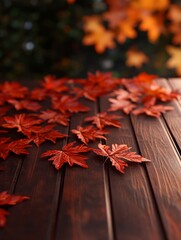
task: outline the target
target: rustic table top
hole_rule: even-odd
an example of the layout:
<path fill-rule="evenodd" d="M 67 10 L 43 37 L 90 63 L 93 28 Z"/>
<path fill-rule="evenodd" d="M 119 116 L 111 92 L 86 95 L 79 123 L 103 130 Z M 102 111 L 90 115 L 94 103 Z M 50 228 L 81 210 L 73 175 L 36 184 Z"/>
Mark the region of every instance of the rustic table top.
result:
<path fill-rule="evenodd" d="M 107 128 L 110 132 L 106 145 L 114 143 L 131 145 L 134 151 L 151 160 L 151 163 L 131 164 L 126 170 L 124 175 L 120 173 L 101 157 L 89 152 L 88 170 L 77 166 L 70 167 L 66 165 L 58 171 L 44 158 L 40 158 L 41 153 L 52 147 L 52 143 L 46 142 L 38 148 L 34 146 L 29 154 L 21 158 L 15 155 L 4 162 L 6 170 L 0 172 L 0 191 L 6 190 L 10 192 L 30 196 L 30 200 L 11 208 L 6 227 L 0 230 L 0 239 L 5 240 L 82 240 L 111 240 L 115 239 L 128 240 L 159 240 L 163 239 L 176 240 L 181 240 L 181 165 L 180 161 L 181 141 L 181 100 L 174 100 L 168 104 L 174 106 L 174 110 L 165 113 L 159 118 L 144 116 L 125 115 L 121 120 L 123 128 Z M 85 100 L 91 111 L 87 113 L 80 113 L 73 115 L 68 128 L 62 127 L 62 132 L 67 133 L 81 123 L 84 118 L 107 108 L 107 102 L 106 97 L 102 97 L 96 102 Z M 159 79 L 160 84 L 169 89 L 181 89 L 181 79 Z M 69 133 L 69 139 L 57 141 L 54 147 L 63 145 L 67 141 L 77 141 L 76 135 Z M 91 145 L 97 146 L 97 143 Z"/>

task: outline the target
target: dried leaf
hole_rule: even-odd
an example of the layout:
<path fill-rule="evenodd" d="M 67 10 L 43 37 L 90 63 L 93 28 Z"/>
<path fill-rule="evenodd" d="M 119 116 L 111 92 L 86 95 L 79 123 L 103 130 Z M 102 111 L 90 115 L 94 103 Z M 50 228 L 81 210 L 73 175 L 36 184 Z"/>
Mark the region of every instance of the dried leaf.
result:
<path fill-rule="evenodd" d="M 121 123 L 116 119 L 120 119 L 121 117 L 117 115 L 109 114 L 106 112 L 101 112 L 94 116 L 85 118 L 85 121 L 90 121 L 97 126 L 97 128 L 102 130 L 105 126 L 112 126 L 120 128 L 121 127 Z"/>
<path fill-rule="evenodd" d="M 132 113 L 135 115 L 146 114 L 146 115 L 155 117 L 159 118 L 161 115 L 161 113 L 165 113 L 167 111 L 173 110 L 173 107 L 171 106 L 157 105 L 149 106 L 150 105 L 146 106 L 133 110 Z"/>
<path fill-rule="evenodd" d="M 85 161 L 88 158 L 79 153 L 82 153 L 90 151 L 90 149 L 86 146 L 82 144 L 82 145 L 75 146 L 75 143 L 77 142 L 72 142 L 65 145 L 64 145 L 62 149 L 54 150 L 49 150 L 45 152 L 40 156 L 43 157 L 50 157 L 49 160 L 49 161 L 53 161 L 53 164 L 58 171 L 61 167 L 62 167 L 64 163 L 68 163 L 71 167 L 74 164 L 76 164 L 84 168 L 88 168 L 88 167 Z"/>
<path fill-rule="evenodd" d="M 92 126 L 91 125 L 86 127 L 77 126 L 77 129 L 72 129 L 71 132 L 77 135 L 77 136 L 83 143 L 87 145 L 90 140 L 93 141 L 94 141 L 98 138 L 101 139 L 105 139 L 106 141 L 106 137 L 102 135 L 104 134 L 108 134 L 108 132 L 103 130 L 96 129 Z"/>
<path fill-rule="evenodd" d="M 127 51 L 126 56 L 126 65 L 130 67 L 133 67 L 140 68 L 143 64 L 148 62 L 148 58 L 143 52 L 136 50 L 131 49 Z"/>
<path fill-rule="evenodd" d="M 181 60 L 180 62 L 181 56 L 181 48 L 179 47 L 167 46 L 167 52 L 171 55 L 169 59 L 166 64 L 167 64 L 167 67 L 170 68 L 175 68 L 178 75 L 181 76 Z"/>
<path fill-rule="evenodd" d="M 112 149 L 110 149 L 110 146 L 99 144 L 98 145 L 99 149 L 93 149 L 94 152 L 99 155 L 104 156 L 107 158 L 109 158 L 112 163 L 112 164 L 119 172 L 124 173 L 124 169 L 127 165 L 128 166 L 127 162 L 138 162 L 136 163 L 146 162 L 151 161 L 137 154 L 135 153 L 137 152 L 131 152 L 129 151 L 131 147 L 126 146 L 128 145 L 122 144 L 120 145 L 116 144 L 112 144 Z"/>

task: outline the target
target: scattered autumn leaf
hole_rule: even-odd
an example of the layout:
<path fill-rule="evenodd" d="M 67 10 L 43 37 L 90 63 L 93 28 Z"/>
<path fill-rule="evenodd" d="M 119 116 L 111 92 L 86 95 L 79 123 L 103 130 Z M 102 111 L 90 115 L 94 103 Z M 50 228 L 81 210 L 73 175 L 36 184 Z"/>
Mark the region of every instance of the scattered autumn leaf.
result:
<path fill-rule="evenodd" d="M 52 142 L 55 143 L 58 138 L 63 138 L 67 136 L 66 134 L 63 134 L 58 131 L 54 130 L 53 129 L 54 126 L 52 125 L 48 125 L 46 126 L 39 126 L 34 129 L 32 129 L 30 134 L 29 135 L 29 139 L 35 143 L 38 148 L 44 141 L 48 140 Z"/>
<path fill-rule="evenodd" d="M 178 75 L 181 76 L 181 60 L 180 62 L 181 56 L 181 48 L 179 47 L 167 46 L 167 52 L 171 55 L 169 59 L 166 64 L 167 64 L 167 67 L 170 68 L 175 68 Z"/>
<path fill-rule="evenodd" d="M 106 112 L 100 112 L 102 113 L 98 113 L 97 115 L 85 118 L 85 121 L 90 121 L 97 126 L 97 128 L 102 130 L 105 126 L 112 126 L 120 128 L 121 126 L 121 125 L 120 121 L 117 120 L 121 118 L 121 117 L 117 115 L 109 114 Z"/>
<path fill-rule="evenodd" d="M 10 116 L 4 117 L 4 119 L 6 123 L 2 124 L 3 127 L 8 128 L 15 128 L 19 129 L 16 131 L 21 132 L 25 135 L 28 136 L 29 136 L 29 132 L 30 134 L 32 130 L 37 128 L 37 124 L 43 123 L 42 122 L 42 120 L 34 117 L 30 115 L 22 113 L 23 114 L 17 114 L 13 116 Z"/>
<path fill-rule="evenodd" d="M 124 169 L 127 165 L 128 166 L 127 162 L 136 162 L 138 163 L 151 161 L 137 154 L 135 153 L 137 152 L 132 152 L 128 151 L 132 148 L 124 144 L 119 145 L 117 144 L 112 144 L 112 149 L 109 147 L 111 146 L 103 145 L 99 143 L 98 146 L 99 149 L 93 149 L 94 152 L 99 155 L 104 156 L 107 158 L 109 158 L 112 163 L 112 164 L 119 172 L 124 173 Z"/>
<path fill-rule="evenodd" d="M 10 206 L 15 205 L 18 203 L 19 203 L 25 200 L 29 199 L 29 197 L 25 196 L 21 196 L 12 194 L 8 194 L 5 190 L 4 192 L 0 192 L 0 206 L 2 207 L 10 205 Z M 1 208 L 0 209 L 0 227 L 4 227 L 6 223 L 7 214 L 8 216 L 9 214 L 9 212 Z"/>
<path fill-rule="evenodd" d="M 57 97 L 52 99 L 52 103 L 53 109 L 54 109 L 58 110 L 64 114 L 68 112 L 72 113 L 85 112 L 89 111 L 90 110 L 89 107 L 85 106 L 79 102 L 78 103 L 77 99 L 72 97 L 68 95 L 63 95 L 59 97 Z"/>
<path fill-rule="evenodd" d="M 11 99 L 6 102 L 10 103 L 16 110 L 22 110 L 24 109 L 32 111 L 36 111 L 40 109 L 41 107 L 41 106 L 38 102 L 30 101 L 32 100 L 28 100 L 22 99 L 24 100 L 17 100 Z"/>
<path fill-rule="evenodd" d="M 88 166 L 85 161 L 88 158 L 80 153 L 84 153 L 90 151 L 90 148 L 82 144 L 83 145 L 79 145 L 75 146 L 76 142 L 72 142 L 65 145 L 63 146 L 61 150 L 60 149 L 56 150 L 49 150 L 45 152 L 40 156 L 43 157 L 50 157 L 49 160 L 49 161 L 53 161 L 53 164 L 58 171 L 61 167 L 62 167 L 64 163 L 68 163 L 71 167 L 74 164 L 76 164 L 84 168 L 88 168 Z"/>
<path fill-rule="evenodd" d="M 82 41 L 84 45 L 93 45 L 95 46 L 95 50 L 99 53 L 103 53 L 104 52 L 106 48 L 111 48 L 111 49 L 115 47 L 114 39 L 114 35 L 110 30 L 106 30 L 102 24 L 101 24 L 99 19 L 97 18 L 92 17 L 88 17 L 84 19 L 84 29 L 86 33 L 86 37 L 85 35 Z"/>
<path fill-rule="evenodd" d="M 135 115 L 146 114 L 146 115 L 155 117 L 159 118 L 161 114 L 161 113 L 165 113 L 167 111 L 173 110 L 173 107 L 171 106 L 155 105 L 151 105 L 153 106 L 145 106 L 134 110 L 131 112 Z"/>
<path fill-rule="evenodd" d="M 91 125 L 86 127 L 77 126 L 77 129 L 72 129 L 71 132 L 77 135 L 77 136 L 83 143 L 87 145 L 90 140 L 93 141 L 94 141 L 98 138 L 101 139 L 105 139 L 106 141 L 106 137 L 102 135 L 104 134 L 108 134 L 108 132 L 104 130 L 96 129 L 92 126 Z"/>
<path fill-rule="evenodd" d="M 8 156 L 10 151 L 18 155 L 21 154 L 26 154 L 30 153 L 25 149 L 31 146 L 30 144 L 29 146 L 30 141 L 29 139 L 25 139 L 11 140 L 10 138 L 4 137 L 5 138 L 0 138 L 0 158 L 3 158 L 5 160 Z"/>
<path fill-rule="evenodd" d="M 48 109 L 44 111 L 41 111 L 43 112 L 39 115 L 37 116 L 43 120 L 47 120 L 49 124 L 50 123 L 57 123 L 64 126 L 68 126 L 69 118 L 69 114 L 65 113 L 63 114 L 60 112 L 49 109 Z"/>
<path fill-rule="evenodd" d="M 130 67 L 133 67 L 140 68 L 143 64 L 148 62 L 148 58 L 143 52 L 136 50 L 131 49 L 127 51 L 126 56 L 126 65 Z"/>

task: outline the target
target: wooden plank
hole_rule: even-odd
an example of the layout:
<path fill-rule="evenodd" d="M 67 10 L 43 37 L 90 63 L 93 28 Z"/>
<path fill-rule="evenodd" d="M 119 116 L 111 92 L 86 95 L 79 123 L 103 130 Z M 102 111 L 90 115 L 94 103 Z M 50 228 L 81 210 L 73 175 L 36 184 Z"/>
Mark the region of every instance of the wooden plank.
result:
<path fill-rule="evenodd" d="M 173 240 L 171 239 L 177 240 L 181 239 L 181 204 L 180 200 L 181 196 L 181 166 L 180 159 L 178 155 L 174 145 L 168 134 L 168 130 L 162 118 L 158 119 L 146 116 L 132 116 L 132 121 L 141 153 L 147 158 L 151 160 L 151 164 L 146 164 L 147 169 L 151 184 L 155 197 L 164 227 L 168 239 Z"/>
<path fill-rule="evenodd" d="M 24 158 L 21 170 L 19 176 L 16 180 L 14 194 L 28 195 L 31 199 L 26 202 L 19 204 L 10 210 L 10 215 L 8 218 L 7 226 L 0 232 L 0 239 L 4 239 L 9 240 L 13 239 L 17 240 L 22 239 L 31 240 L 48 239 L 52 239 L 52 235 L 54 234 L 54 227 L 56 219 L 56 211 L 57 213 L 59 195 L 61 191 L 60 187 L 63 180 L 62 178 L 62 174 L 64 170 L 58 172 L 45 158 L 40 158 L 41 153 L 49 149 L 53 149 L 60 148 L 65 142 L 65 140 L 60 140 L 55 144 L 49 142 L 43 143 L 39 149 L 34 145 L 31 149 L 29 154 Z M 58 127 L 59 131 L 63 133 L 67 133 L 69 127 Z"/>
<path fill-rule="evenodd" d="M 127 168 L 124 175 L 120 173 L 114 168 L 109 164 L 109 175 L 111 198 L 111 202 L 113 210 L 113 218 L 115 234 L 115 239 L 137 239 L 141 240 L 150 239 L 165 239 L 164 233 L 162 228 L 155 204 L 155 201 L 152 195 L 152 190 L 151 190 L 149 181 L 143 165 L 141 164 L 132 164 Z M 113 143 L 122 144 L 127 144 L 128 146 L 132 146 L 132 150 L 139 153 L 136 142 L 133 130 L 131 124 L 129 116 L 121 114 L 121 111 L 117 112 L 122 117 L 121 122 L 123 127 L 119 129 L 115 128 L 108 128 L 110 133 L 106 142 L 109 146 Z M 106 97 L 102 97 L 100 103 L 101 111 L 106 111 L 109 105 Z"/>
<path fill-rule="evenodd" d="M 30 196 L 30 200 L 26 202 L 20 204 L 10 210 L 10 214 L 6 228 L 3 229 L 1 235 L 0 233 L 0 238 L 8 240 L 13 239 L 24 239 L 31 240 L 48 239 L 47 236 L 52 234 L 52 222 L 56 215 L 56 210 L 57 206 L 56 203 L 57 185 L 61 180 L 58 172 L 54 170 L 50 163 L 44 159 L 40 159 L 39 157 L 42 152 L 47 150 L 47 148 L 52 148 L 52 145 L 47 144 L 41 148 L 39 152 L 34 148 L 31 153 L 24 161 L 22 168 L 16 187 L 15 193 Z M 62 145 L 59 143 L 60 147 Z"/>
<path fill-rule="evenodd" d="M 163 114 L 164 118 L 165 121 L 169 131 L 176 145 L 181 149 L 181 127 L 180 129 L 181 123 L 181 106 L 178 101 L 179 100 L 173 100 L 165 104 L 173 107 L 173 110 L 167 112 Z M 163 79 L 159 79 L 158 83 L 163 87 L 168 90 L 170 91 L 176 89 L 171 89 L 171 87 L 168 81 L 169 80 Z M 180 86 L 181 88 L 181 85 Z"/>
<path fill-rule="evenodd" d="M 103 168 L 103 164 L 102 159 L 98 158 L 92 153 L 89 154 L 89 159 L 87 162 L 89 166 L 88 170 L 80 167 L 66 168 L 64 183 L 64 188 L 60 206 L 58 214 L 56 230 L 56 240 L 62 239 L 71 240 L 95 240 L 93 239 L 101 240 L 112 239 L 112 234 L 108 228 L 106 208 L 104 187 Z M 71 120 L 71 124 L 70 128 L 75 129 L 78 125 L 82 125 L 84 117 L 93 115 L 97 112 L 97 108 L 96 103 L 86 100 L 82 102 L 91 108 L 91 110 L 89 113 L 79 114 L 74 115 Z M 75 141 L 81 143 L 74 134 L 70 134 L 69 142 Z M 95 147 L 95 144 L 91 144 L 91 147 Z"/>
<path fill-rule="evenodd" d="M 21 168 L 23 159 L 20 159 L 23 157 L 14 156 L 16 155 L 10 155 L 5 161 L 1 160 L 1 166 L 3 170 L 1 171 L 0 172 L 0 192 L 3 191 L 7 191 L 11 193 L 14 191 L 15 184 L 19 175 Z"/>

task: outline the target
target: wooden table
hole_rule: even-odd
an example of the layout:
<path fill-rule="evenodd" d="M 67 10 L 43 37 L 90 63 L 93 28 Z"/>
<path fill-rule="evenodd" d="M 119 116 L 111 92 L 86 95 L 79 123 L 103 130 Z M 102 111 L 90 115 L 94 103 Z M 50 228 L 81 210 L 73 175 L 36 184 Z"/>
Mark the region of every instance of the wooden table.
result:
<path fill-rule="evenodd" d="M 22 158 L 14 155 L 5 162 L 5 171 L 0 172 L 0 191 L 6 190 L 12 193 L 30 196 L 29 200 L 9 209 L 10 213 L 6 227 L 0 231 L 0 240 L 7 240 L 108 240 L 159 240 L 163 239 L 176 240 L 181 240 L 181 165 L 180 161 L 181 141 L 181 101 L 176 100 L 168 104 L 174 106 L 174 110 L 163 114 L 159 119 L 146 116 L 125 116 L 121 120 L 123 127 L 119 129 L 111 127 L 107 128 L 111 132 L 106 142 L 107 146 L 113 143 L 126 144 L 138 153 L 151 160 L 151 163 L 139 164 L 131 164 L 126 170 L 125 174 L 120 173 L 107 161 L 89 152 L 88 170 L 77 166 L 73 167 L 65 166 L 58 172 L 45 158 L 40 158 L 41 153 L 49 149 L 64 146 L 65 141 L 60 140 L 55 144 L 43 143 L 39 149 L 35 145 L 31 150 L 30 154 Z M 82 119 L 95 113 L 107 109 L 108 103 L 105 96 L 97 102 L 85 101 L 90 108 L 92 112 L 75 114 L 71 119 L 70 126 L 61 131 L 67 132 L 81 123 Z M 160 84 L 169 89 L 181 89 L 181 79 L 159 79 Z M 68 142 L 77 140 L 76 136 L 70 132 Z M 97 146 L 97 142 L 91 146 Z"/>

